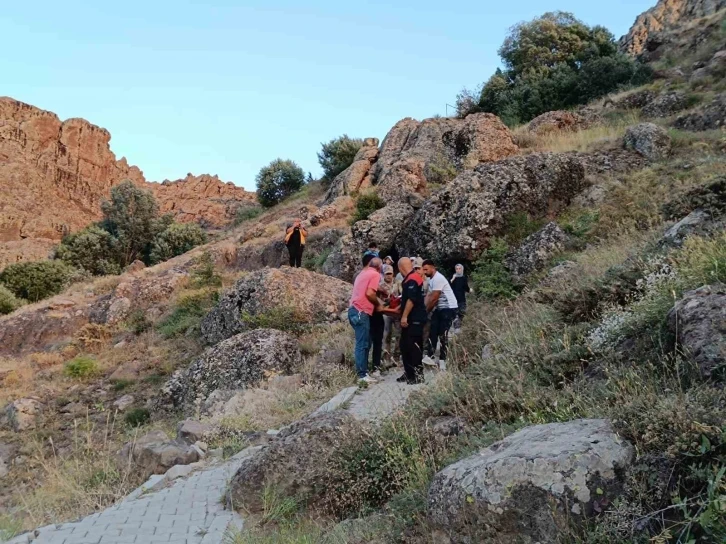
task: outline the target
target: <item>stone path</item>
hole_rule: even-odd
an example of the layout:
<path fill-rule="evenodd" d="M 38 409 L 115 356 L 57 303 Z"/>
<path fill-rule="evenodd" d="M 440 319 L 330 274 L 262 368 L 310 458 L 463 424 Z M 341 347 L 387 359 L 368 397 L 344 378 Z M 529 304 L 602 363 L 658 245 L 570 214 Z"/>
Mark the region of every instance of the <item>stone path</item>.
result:
<path fill-rule="evenodd" d="M 244 450 L 223 464 L 195 472 L 186 479 L 175 480 L 169 487 L 155 492 L 146 492 L 141 488 L 110 508 L 87 517 L 78 522 L 47 526 L 12 539 L 8 544 L 128 544 L 168 543 L 173 544 L 218 544 L 229 541 L 224 538 L 229 529 L 241 530 L 244 521 L 237 513 L 225 509 L 223 503 L 228 481 L 247 457 L 255 453 L 259 447 Z M 379 382 L 365 389 L 354 387 L 346 388 L 316 411 L 316 413 L 342 409 L 361 420 L 380 420 L 390 415 L 405 404 L 411 393 L 421 389 L 424 385 L 411 386 L 396 382 L 401 373 L 401 369 L 393 368 Z M 431 383 L 439 373 L 426 372 L 426 382 Z"/>

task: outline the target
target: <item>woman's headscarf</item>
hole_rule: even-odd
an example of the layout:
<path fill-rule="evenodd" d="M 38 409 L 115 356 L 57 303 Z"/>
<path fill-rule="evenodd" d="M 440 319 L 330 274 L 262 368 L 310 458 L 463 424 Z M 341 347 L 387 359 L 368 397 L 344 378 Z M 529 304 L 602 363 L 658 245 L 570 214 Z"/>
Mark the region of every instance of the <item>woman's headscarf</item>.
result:
<path fill-rule="evenodd" d="M 464 275 L 464 268 L 462 264 L 456 264 L 455 269 L 455 273 L 454 277 L 463 277 Z"/>

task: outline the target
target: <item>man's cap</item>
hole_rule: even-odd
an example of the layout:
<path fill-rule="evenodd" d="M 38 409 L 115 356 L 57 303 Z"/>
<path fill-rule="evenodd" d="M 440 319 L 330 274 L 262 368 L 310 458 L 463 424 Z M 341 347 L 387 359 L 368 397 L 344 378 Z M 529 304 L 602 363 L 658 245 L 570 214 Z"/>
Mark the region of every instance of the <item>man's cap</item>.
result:
<path fill-rule="evenodd" d="M 419 257 L 415 257 L 413 260 L 413 264 L 414 268 L 421 268 L 423 265 L 423 259 Z"/>

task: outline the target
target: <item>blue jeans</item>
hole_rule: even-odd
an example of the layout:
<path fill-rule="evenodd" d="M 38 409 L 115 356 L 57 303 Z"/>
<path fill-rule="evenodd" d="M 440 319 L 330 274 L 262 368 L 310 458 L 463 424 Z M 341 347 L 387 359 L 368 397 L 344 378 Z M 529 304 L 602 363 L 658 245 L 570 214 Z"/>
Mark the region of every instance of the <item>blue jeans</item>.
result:
<path fill-rule="evenodd" d="M 368 357 L 370 346 L 370 316 L 350 306 L 348 313 L 349 321 L 355 332 L 355 360 L 356 372 L 359 378 L 365 377 L 368 373 Z"/>

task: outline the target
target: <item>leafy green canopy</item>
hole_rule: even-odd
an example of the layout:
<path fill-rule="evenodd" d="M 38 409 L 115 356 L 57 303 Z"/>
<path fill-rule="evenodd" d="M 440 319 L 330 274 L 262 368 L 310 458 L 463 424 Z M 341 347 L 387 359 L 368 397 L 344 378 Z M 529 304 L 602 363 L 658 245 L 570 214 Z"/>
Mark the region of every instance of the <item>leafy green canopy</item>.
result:
<path fill-rule="evenodd" d="M 275 205 L 301 189 L 305 183 L 305 176 L 304 172 L 295 162 L 278 158 L 265 167 L 261 169 L 256 178 L 257 192 L 258 201 L 265 207 L 270 207 Z"/>
<path fill-rule="evenodd" d="M 568 108 L 585 103 L 626 86 L 647 83 L 652 77 L 651 70 L 619 52 L 613 36 L 607 29 L 600 26 L 589 27 L 569 13 L 552 12 L 530 21 L 513 26 L 499 51 L 505 69 L 498 69 L 477 94 L 464 89 L 457 98 L 458 113 L 462 116 L 478 111 L 494 113 L 510 126 L 526 122 L 545 112 Z"/>
<path fill-rule="evenodd" d="M 345 134 L 322 145 L 322 149 L 317 155 L 319 163 L 324 172 L 323 181 L 329 183 L 339 174 L 351 165 L 357 153 L 362 146 L 363 140 L 356 138 L 351 138 Z"/>

